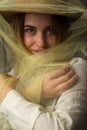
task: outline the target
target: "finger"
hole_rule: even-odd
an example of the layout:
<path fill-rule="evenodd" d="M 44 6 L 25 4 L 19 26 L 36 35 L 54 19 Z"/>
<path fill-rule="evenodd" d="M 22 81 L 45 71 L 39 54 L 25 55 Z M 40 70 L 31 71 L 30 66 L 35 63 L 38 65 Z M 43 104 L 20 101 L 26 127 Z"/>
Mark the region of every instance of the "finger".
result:
<path fill-rule="evenodd" d="M 12 85 L 13 83 L 13 85 L 17 83 L 20 78 L 20 76 L 13 76 L 6 73 L 1 73 L 0 76 L 0 83 L 5 86 Z"/>
<path fill-rule="evenodd" d="M 62 76 L 55 79 L 51 81 L 54 87 L 55 86 L 59 85 L 69 80 L 75 75 L 73 70 L 70 70 L 69 72 Z"/>
<path fill-rule="evenodd" d="M 9 77 L 7 78 L 12 78 L 19 79 L 21 77 L 19 75 L 15 76 L 11 75 L 7 73 L 0 73 L 0 76 L 4 78 Z"/>
<path fill-rule="evenodd" d="M 55 79 L 61 76 L 66 74 L 71 68 L 69 66 L 65 66 L 57 70 L 53 71 L 49 73 L 48 73 L 47 77 L 48 75 L 49 80 Z"/>
<path fill-rule="evenodd" d="M 58 85 L 55 89 L 57 93 L 58 92 L 60 94 L 61 94 L 65 91 L 70 88 L 76 84 L 78 80 L 78 76 L 77 75 L 73 75 L 75 76 L 72 76 L 72 78 L 62 84 Z"/>
<path fill-rule="evenodd" d="M 11 84 L 13 84 L 13 85 L 19 81 L 20 77 L 21 76 L 11 76 L 11 80 L 10 78 Z"/>
<path fill-rule="evenodd" d="M 4 72 L 4 76 L 6 76 L 10 78 L 20 79 L 20 76 L 19 75 L 15 76 L 5 73 Z"/>

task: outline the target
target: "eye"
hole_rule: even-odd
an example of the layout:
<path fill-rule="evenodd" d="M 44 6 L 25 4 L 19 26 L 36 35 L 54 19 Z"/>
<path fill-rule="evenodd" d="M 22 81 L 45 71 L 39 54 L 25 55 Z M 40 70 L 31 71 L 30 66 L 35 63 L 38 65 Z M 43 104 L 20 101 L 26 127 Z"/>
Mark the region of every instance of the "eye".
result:
<path fill-rule="evenodd" d="M 36 30 L 35 28 L 28 26 L 29 27 L 25 26 L 24 28 L 24 32 L 30 33 L 31 34 L 35 34 Z"/>
<path fill-rule="evenodd" d="M 46 34 L 51 35 L 49 34 L 54 34 L 55 30 L 53 26 L 50 26 L 46 28 L 45 33 Z"/>

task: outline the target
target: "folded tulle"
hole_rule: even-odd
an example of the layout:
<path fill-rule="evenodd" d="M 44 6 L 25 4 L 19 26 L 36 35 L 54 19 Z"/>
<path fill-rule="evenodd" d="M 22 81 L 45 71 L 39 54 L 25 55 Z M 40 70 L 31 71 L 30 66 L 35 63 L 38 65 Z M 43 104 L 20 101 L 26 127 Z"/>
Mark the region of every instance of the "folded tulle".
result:
<path fill-rule="evenodd" d="M 60 2 L 60 3 L 62 7 L 61 10 L 63 14 L 65 10 L 67 14 L 77 14 L 78 12 L 82 15 L 75 21 L 76 22 L 70 23 L 70 27 L 68 31 L 68 34 L 70 34 L 62 43 L 52 48 L 48 49 L 47 49 L 41 54 L 33 55 L 29 52 L 22 46 L 21 41 L 18 40 L 14 33 L 14 29 L 13 29 L 11 24 L 6 21 L 1 15 L 0 18 L 0 44 L 3 44 L 7 54 L 7 60 L 9 61 L 9 65 L 14 72 L 14 76 L 20 75 L 20 80 L 15 84 L 11 84 L 16 86 L 16 90 L 20 92 L 27 100 L 37 103 L 40 103 L 41 94 L 42 88 L 43 78 L 48 72 L 52 71 L 61 67 L 67 63 L 74 57 L 76 52 L 81 51 L 83 52 L 86 57 L 87 57 L 87 42 L 83 37 L 87 31 L 87 11 L 83 5 L 81 4 L 79 0 L 75 1 L 77 0 L 70 1 L 68 0 L 68 3 L 63 1 Z M 4 86 L 12 82 L 13 79 L 7 78 L 5 82 L 5 80 L 2 81 L 2 84 L 4 84 Z M 51 8 L 49 8 L 48 7 L 49 12 L 48 13 L 52 10 L 52 5 Z M 59 8 L 60 10 L 60 6 L 58 5 L 54 5 Z M 8 45 L 6 45 L 1 42 L 3 40 L 6 44 Z M 58 13 L 56 9 L 55 8 L 56 14 Z M 68 8 L 66 11 L 64 7 Z M 21 7 L 21 5 L 18 6 Z M 3 90 L 2 88 L 1 92 Z M 0 7 L 1 9 L 1 4 Z M 3 83 L 6 82 L 5 84 Z M 1 83 L 0 85 L 1 87 Z"/>

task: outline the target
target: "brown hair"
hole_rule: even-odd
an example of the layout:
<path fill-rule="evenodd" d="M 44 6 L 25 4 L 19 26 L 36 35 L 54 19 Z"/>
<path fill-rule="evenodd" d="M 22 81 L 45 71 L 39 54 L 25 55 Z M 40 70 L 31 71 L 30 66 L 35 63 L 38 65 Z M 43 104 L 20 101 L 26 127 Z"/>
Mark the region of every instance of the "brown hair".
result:
<path fill-rule="evenodd" d="M 60 37 L 60 42 L 62 42 L 67 36 L 67 31 L 69 27 L 69 22 L 68 17 L 64 16 L 52 15 L 52 19 L 55 26 L 55 33 L 54 31 L 55 35 L 56 35 Z M 24 23 L 25 13 L 19 13 L 15 14 L 13 21 L 13 25 L 15 32 L 15 34 L 19 40 L 23 43 L 23 38 L 24 40 L 23 36 L 24 38 Z"/>
<path fill-rule="evenodd" d="M 23 43 L 24 30 L 23 29 L 24 23 L 25 13 L 17 13 L 16 15 L 15 13 L 13 20 L 12 25 L 14 29 L 15 34 L 18 39 L 19 40 Z"/>
<path fill-rule="evenodd" d="M 70 23 L 68 17 L 64 16 L 53 15 L 53 21 L 55 24 L 56 29 L 55 27 L 56 33 L 56 35 L 60 36 L 60 42 L 62 42 L 66 37 L 67 39 L 68 34 L 68 30 L 70 26 Z"/>

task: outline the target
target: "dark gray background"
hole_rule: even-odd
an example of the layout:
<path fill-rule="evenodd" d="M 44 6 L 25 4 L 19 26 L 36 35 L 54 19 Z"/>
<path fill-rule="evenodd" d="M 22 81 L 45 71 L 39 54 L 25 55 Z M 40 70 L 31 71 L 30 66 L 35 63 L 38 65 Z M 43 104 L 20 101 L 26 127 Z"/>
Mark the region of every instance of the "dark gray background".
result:
<path fill-rule="evenodd" d="M 86 6 L 87 6 L 87 0 L 81 0 Z"/>

